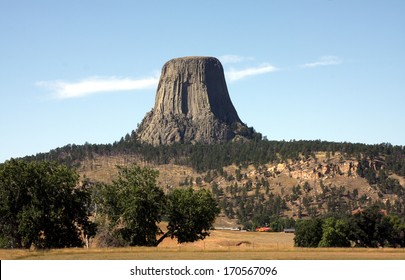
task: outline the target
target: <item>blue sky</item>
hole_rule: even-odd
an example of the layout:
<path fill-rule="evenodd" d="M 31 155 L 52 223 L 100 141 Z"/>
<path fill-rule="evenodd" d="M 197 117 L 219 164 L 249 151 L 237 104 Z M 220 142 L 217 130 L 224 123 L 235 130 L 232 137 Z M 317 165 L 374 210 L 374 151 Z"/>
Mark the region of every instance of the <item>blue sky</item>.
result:
<path fill-rule="evenodd" d="M 153 107 L 157 81 L 163 64 L 171 58 L 194 55 L 215 56 L 222 61 L 231 98 L 242 120 L 272 140 L 300 139 L 376 143 L 387 142 L 405 146 L 405 81 L 403 68 L 405 64 L 405 1 L 286 0 L 270 1 L 130 1 L 115 0 L 107 1 L 60 0 L 12 1 L 0 0 L 0 97 L 0 163 L 10 158 L 34 154 L 69 144 L 98 143 L 112 143 L 134 129 L 148 111 Z"/>

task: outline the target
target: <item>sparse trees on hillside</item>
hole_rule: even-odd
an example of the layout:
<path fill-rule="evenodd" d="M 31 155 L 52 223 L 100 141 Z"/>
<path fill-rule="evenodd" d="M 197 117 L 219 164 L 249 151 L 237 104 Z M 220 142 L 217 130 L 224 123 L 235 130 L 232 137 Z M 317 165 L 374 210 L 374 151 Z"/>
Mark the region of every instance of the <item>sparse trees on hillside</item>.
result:
<path fill-rule="evenodd" d="M 145 161 L 160 164 L 172 162 L 179 164 L 191 166 L 199 172 L 216 169 L 220 170 L 225 166 L 233 164 L 244 166 L 251 164 L 259 165 L 271 162 L 302 159 L 308 159 L 309 155 L 313 156 L 317 152 L 325 152 L 331 156 L 338 152 L 345 157 L 353 157 L 357 156 L 360 163 L 358 174 L 371 180 L 375 179 L 372 171 L 366 163 L 366 159 L 372 159 L 382 155 L 385 159 L 384 168 L 405 177 L 405 146 L 396 146 L 386 143 L 376 145 L 354 144 L 345 142 L 341 143 L 316 140 L 312 141 L 274 141 L 262 140 L 243 142 L 233 142 L 210 145 L 198 144 L 175 144 L 167 146 L 155 146 L 139 143 L 134 130 L 131 134 L 112 144 L 102 144 L 68 145 L 31 157 L 27 157 L 28 160 L 54 160 L 72 166 L 79 164 L 81 160 L 98 155 L 137 155 Z"/>

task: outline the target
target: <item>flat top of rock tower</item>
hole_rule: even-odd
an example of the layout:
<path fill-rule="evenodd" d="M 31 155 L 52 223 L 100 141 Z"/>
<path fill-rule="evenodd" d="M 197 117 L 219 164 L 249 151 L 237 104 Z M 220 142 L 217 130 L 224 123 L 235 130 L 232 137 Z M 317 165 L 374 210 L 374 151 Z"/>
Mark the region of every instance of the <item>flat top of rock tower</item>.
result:
<path fill-rule="evenodd" d="M 173 60 L 187 60 L 202 59 L 217 59 L 217 58 L 210 56 L 184 56 L 186 57 L 181 57 L 170 59 Z"/>
<path fill-rule="evenodd" d="M 201 61 L 215 61 L 215 62 L 219 61 L 217 58 L 209 56 L 185 56 L 187 57 L 183 57 L 175 58 L 170 60 L 165 64 L 169 63 L 174 62 L 184 62 Z"/>

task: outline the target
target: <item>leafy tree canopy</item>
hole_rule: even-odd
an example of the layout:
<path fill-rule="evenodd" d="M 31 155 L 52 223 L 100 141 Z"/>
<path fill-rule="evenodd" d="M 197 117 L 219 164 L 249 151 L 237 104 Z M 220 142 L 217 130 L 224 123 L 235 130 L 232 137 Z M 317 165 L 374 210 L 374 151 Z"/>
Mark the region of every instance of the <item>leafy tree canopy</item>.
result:
<path fill-rule="evenodd" d="M 354 215 L 353 218 L 355 228 L 353 230 L 352 238 L 357 246 L 366 247 L 381 247 L 393 245 L 392 242 L 394 237 L 393 234 L 395 233 L 394 229 L 394 225 L 391 221 L 389 217 L 377 206 L 372 206 Z"/>
<path fill-rule="evenodd" d="M 322 227 L 322 237 L 318 245 L 320 247 L 350 247 L 351 244 L 349 238 L 350 229 L 350 225 L 348 221 L 344 219 L 338 219 L 331 217 L 324 220 Z"/>
<path fill-rule="evenodd" d="M 142 168 L 136 165 L 120 169 L 118 179 L 110 185 L 104 185 L 99 198 L 101 209 L 108 221 L 109 227 L 115 237 L 122 240 L 132 246 L 157 246 L 165 237 L 177 238 L 179 243 L 196 241 L 205 238 L 208 234 L 214 220 L 219 211 L 215 200 L 209 191 L 203 189 L 196 191 L 190 188 L 173 190 L 170 194 L 166 195 L 157 185 L 158 172 L 146 167 Z M 164 213 L 168 218 L 167 232 L 163 233 L 159 226 Z"/>
<path fill-rule="evenodd" d="M 294 240 L 296 246 L 301 247 L 317 247 L 322 238 L 322 228 L 323 220 L 316 218 L 308 220 L 301 220 L 296 223 L 295 237 Z"/>
<path fill-rule="evenodd" d="M 175 189 L 168 195 L 167 214 L 169 222 L 167 228 L 168 230 L 163 237 L 169 236 L 172 238 L 177 238 L 179 243 L 188 242 L 192 242 L 203 239 L 209 235 L 209 231 L 216 217 L 220 211 L 215 200 L 210 192 L 205 189 L 201 189 L 195 192 L 191 187 L 186 189 Z"/>
<path fill-rule="evenodd" d="M 389 215 L 375 204 L 353 215 L 349 215 L 338 217 L 326 217 L 307 220 L 302 220 L 297 223 L 295 241 L 295 245 L 299 247 L 348 247 L 352 246 L 365 247 L 404 247 L 405 225 L 399 216 L 393 215 Z"/>
<path fill-rule="evenodd" d="M 51 162 L 33 162 L 29 163 L 24 161 L 11 159 L 0 166 L 0 246 L 7 248 L 30 248 L 33 244 L 38 248 L 53 248 L 82 246 L 81 231 L 88 235 L 91 228 L 94 235 L 94 228 L 88 220 L 88 208 L 90 197 L 86 189 L 78 187 L 78 175 L 67 167 Z"/>
<path fill-rule="evenodd" d="M 118 238 L 122 239 L 132 246 L 136 245 L 143 246 L 155 246 L 157 241 L 156 237 L 160 232 L 158 224 L 161 220 L 162 211 L 165 204 L 165 197 L 162 189 L 157 186 L 156 181 L 158 176 L 158 172 L 149 168 L 142 168 L 136 165 L 126 168 L 120 168 L 119 171 L 118 179 L 110 185 L 104 185 L 101 196 L 101 200 L 102 212 L 108 217 L 110 230 Z"/>

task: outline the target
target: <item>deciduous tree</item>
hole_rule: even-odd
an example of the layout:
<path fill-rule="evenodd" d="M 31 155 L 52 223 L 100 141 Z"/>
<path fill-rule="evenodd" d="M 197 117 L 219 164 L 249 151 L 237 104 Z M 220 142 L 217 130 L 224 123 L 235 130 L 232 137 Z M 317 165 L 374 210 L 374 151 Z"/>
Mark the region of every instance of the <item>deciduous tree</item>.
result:
<path fill-rule="evenodd" d="M 110 231 L 116 237 L 125 241 L 132 246 L 156 246 L 156 236 L 161 232 L 158 224 L 161 220 L 162 213 L 165 202 L 165 197 L 162 189 L 158 187 L 156 181 L 158 176 L 158 172 L 146 167 L 144 168 L 134 165 L 128 168 L 119 167 L 119 172 L 118 179 L 109 185 L 104 185 L 101 197 L 101 210 L 106 216 Z"/>
<path fill-rule="evenodd" d="M 29 162 L 11 159 L 0 166 L 0 246 L 7 248 L 30 248 L 33 244 L 38 248 L 83 247 L 83 241 L 80 236 L 83 231 L 87 235 L 94 234 L 94 226 L 88 221 L 90 196 L 84 187 L 79 187 L 77 173 L 62 165 L 50 162 Z"/>
<path fill-rule="evenodd" d="M 186 189 L 178 189 L 174 190 L 168 195 L 167 214 L 169 222 L 167 227 L 168 231 L 159 239 L 159 244 L 165 237 L 177 238 L 179 243 L 192 242 L 203 239 L 209 235 L 209 231 L 216 217 L 220 211 L 215 200 L 210 192 L 206 189 L 202 189 L 195 191 L 191 188 Z"/>
<path fill-rule="evenodd" d="M 195 192 L 192 188 L 176 189 L 167 195 L 157 185 L 158 172 L 149 168 L 144 168 L 134 165 L 126 168 L 120 168 L 118 179 L 109 185 L 104 185 L 100 200 L 100 205 L 113 236 L 119 241 L 114 244 L 137 246 L 157 246 L 165 237 L 177 238 L 179 243 L 196 241 L 204 238 L 209 235 L 209 231 L 219 211 L 216 201 L 209 190 L 201 189 Z M 164 214 L 168 220 L 167 230 L 165 233 L 158 227 Z"/>

